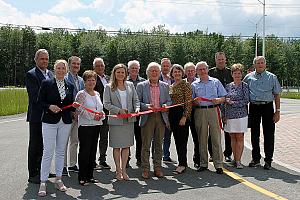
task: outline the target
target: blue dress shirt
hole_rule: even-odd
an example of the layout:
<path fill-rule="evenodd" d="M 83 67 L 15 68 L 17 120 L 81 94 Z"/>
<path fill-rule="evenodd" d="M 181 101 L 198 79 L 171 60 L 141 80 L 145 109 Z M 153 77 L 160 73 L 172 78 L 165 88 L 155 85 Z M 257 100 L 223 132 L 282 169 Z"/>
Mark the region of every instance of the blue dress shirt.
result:
<path fill-rule="evenodd" d="M 217 98 L 224 97 L 228 94 L 227 93 L 225 89 L 219 80 L 215 78 L 209 76 L 209 78 L 207 82 L 201 81 L 201 79 L 198 79 L 192 83 L 192 88 L 193 94 L 192 92 L 193 98 L 200 97 L 211 99 Z M 214 103 L 210 102 L 203 101 L 198 104 L 201 106 L 205 106 L 214 105 L 212 104 Z"/>
<path fill-rule="evenodd" d="M 258 73 L 255 71 L 250 73 L 245 76 L 244 81 L 248 84 L 250 92 L 250 100 L 251 102 L 258 101 L 268 101 L 270 102 L 274 100 L 274 94 L 278 94 L 282 92 L 282 90 L 279 82 L 277 78 L 277 76 L 270 72 L 266 71 L 262 72 L 263 73 Z"/>

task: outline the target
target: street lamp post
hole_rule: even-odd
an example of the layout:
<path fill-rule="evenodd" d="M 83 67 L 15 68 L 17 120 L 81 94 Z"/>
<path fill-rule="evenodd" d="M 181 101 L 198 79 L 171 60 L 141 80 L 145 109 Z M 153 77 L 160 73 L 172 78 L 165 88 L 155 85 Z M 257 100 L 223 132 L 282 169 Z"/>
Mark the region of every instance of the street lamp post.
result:
<path fill-rule="evenodd" d="M 265 0 L 263 0 L 263 3 L 261 0 L 257 0 L 263 5 L 263 17 L 262 15 L 263 19 L 263 43 L 262 56 L 266 57 L 265 56 Z"/>

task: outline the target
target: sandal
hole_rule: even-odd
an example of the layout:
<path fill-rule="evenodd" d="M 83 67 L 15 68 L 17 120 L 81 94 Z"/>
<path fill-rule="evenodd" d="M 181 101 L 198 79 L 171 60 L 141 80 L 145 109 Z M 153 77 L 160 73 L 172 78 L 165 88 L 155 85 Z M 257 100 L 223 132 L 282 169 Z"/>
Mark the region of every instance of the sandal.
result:
<path fill-rule="evenodd" d="M 89 182 L 85 180 L 80 180 L 79 183 L 81 186 L 88 186 L 89 184 Z"/>
<path fill-rule="evenodd" d="M 131 180 L 130 179 L 127 173 L 126 172 L 122 172 L 123 179 L 127 181 Z"/>
<path fill-rule="evenodd" d="M 46 183 L 44 182 L 40 184 L 40 187 L 38 192 L 38 196 L 42 197 L 46 196 Z"/>
<path fill-rule="evenodd" d="M 55 188 L 62 192 L 68 191 L 67 190 L 67 189 L 65 185 L 63 183 L 61 179 L 57 179 L 55 183 Z"/>
<path fill-rule="evenodd" d="M 174 169 L 172 173 L 175 175 L 178 175 L 184 173 L 186 169 L 186 167 L 184 167 L 184 169 L 180 171 L 177 169 L 179 168 L 178 166 L 175 170 Z"/>
<path fill-rule="evenodd" d="M 123 180 L 123 177 L 122 172 L 118 172 L 117 170 L 116 175 L 116 179 L 119 181 Z"/>

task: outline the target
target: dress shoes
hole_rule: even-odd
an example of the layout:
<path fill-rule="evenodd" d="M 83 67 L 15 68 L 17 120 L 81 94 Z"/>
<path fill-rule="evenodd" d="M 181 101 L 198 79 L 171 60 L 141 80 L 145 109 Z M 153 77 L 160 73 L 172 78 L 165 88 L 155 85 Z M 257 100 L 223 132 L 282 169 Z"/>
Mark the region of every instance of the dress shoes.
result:
<path fill-rule="evenodd" d="M 160 167 L 158 167 L 154 169 L 154 176 L 159 177 L 157 178 L 161 178 L 164 177 L 163 172 L 162 172 Z"/>

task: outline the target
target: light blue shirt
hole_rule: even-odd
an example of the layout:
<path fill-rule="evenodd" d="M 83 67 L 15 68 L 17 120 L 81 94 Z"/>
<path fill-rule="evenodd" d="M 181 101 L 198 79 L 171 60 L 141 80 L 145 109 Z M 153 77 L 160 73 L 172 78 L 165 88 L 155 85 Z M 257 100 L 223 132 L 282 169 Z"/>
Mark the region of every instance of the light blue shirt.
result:
<path fill-rule="evenodd" d="M 224 97 L 228 94 L 227 93 L 225 89 L 219 80 L 215 78 L 209 76 L 209 78 L 207 82 L 201 81 L 201 79 L 198 79 L 192 83 L 192 88 L 193 94 L 192 92 L 193 98 L 200 97 L 211 99 L 217 98 Z M 214 105 L 212 104 L 214 103 L 210 102 L 203 101 L 198 104 L 201 106 L 205 106 Z"/>
<path fill-rule="evenodd" d="M 255 71 L 250 73 L 245 76 L 244 81 L 248 84 L 250 92 L 250 100 L 251 102 L 258 101 L 273 101 L 274 99 L 274 94 L 278 94 L 282 92 L 282 90 L 279 82 L 277 78 L 277 76 L 270 72 L 266 71 L 262 72 L 263 73 L 258 73 Z"/>

